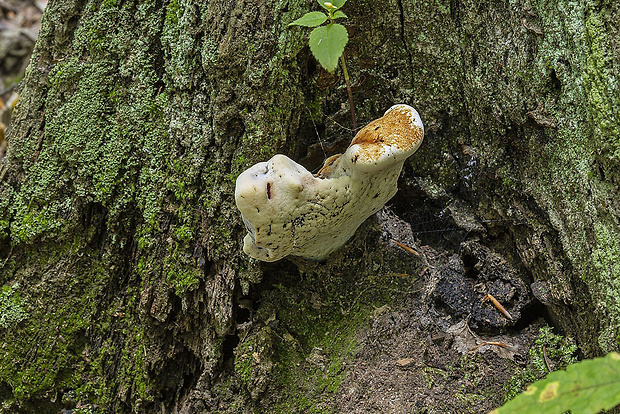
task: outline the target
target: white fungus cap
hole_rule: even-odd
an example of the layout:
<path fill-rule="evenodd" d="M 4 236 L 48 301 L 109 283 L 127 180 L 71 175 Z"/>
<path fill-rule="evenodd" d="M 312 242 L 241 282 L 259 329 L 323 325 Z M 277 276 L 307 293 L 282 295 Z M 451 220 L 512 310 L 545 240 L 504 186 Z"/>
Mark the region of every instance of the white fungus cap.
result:
<path fill-rule="evenodd" d="M 401 104 L 392 107 L 380 118 L 372 122 L 359 131 L 345 153 L 329 157 L 319 172 L 314 176 L 302 166 L 283 155 L 276 155 L 267 162 L 258 163 L 242 173 L 236 180 L 235 199 L 248 232 L 244 239 L 244 252 L 257 259 L 270 262 L 291 255 L 317 260 L 324 260 L 329 254 L 342 246 L 368 217 L 380 210 L 383 206 L 397 191 L 397 180 L 405 160 L 417 150 L 423 140 L 424 128 L 419 115 L 415 109 L 407 105 Z"/>

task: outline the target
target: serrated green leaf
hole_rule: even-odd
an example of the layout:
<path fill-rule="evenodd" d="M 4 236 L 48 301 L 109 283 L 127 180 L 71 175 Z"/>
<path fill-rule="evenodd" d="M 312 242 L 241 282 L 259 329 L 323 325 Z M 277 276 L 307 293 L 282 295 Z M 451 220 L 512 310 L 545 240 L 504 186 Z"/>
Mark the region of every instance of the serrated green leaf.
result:
<path fill-rule="evenodd" d="M 317 0 L 318 2 L 324 9 L 329 10 L 329 8 L 325 6 L 325 3 L 326 1 L 330 3 L 335 7 L 333 8 L 340 9 L 346 2 L 346 0 Z"/>
<path fill-rule="evenodd" d="M 297 25 L 307 27 L 314 27 L 318 26 L 322 24 L 327 20 L 327 16 L 321 12 L 310 12 L 305 14 L 305 15 L 289 24 L 289 26 L 293 25 Z"/>
<path fill-rule="evenodd" d="M 348 34 L 345 27 L 336 23 L 330 23 L 329 25 L 316 28 L 311 32 L 309 42 L 312 53 L 319 62 L 328 72 L 332 73 L 338 65 L 338 60 L 342 54 L 348 41 Z"/>
<path fill-rule="evenodd" d="M 332 18 L 334 19 L 343 18 L 347 18 L 347 16 L 341 11 L 339 10 L 335 12 Z"/>
<path fill-rule="evenodd" d="M 568 366 L 566 371 L 556 371 L 551 373 L 544 379 L 536 382 L 529 386 L 527 390 L 491 413 L 496 414 L 530 413 L 561 414 L 569 410 L 573 414 L 595 414 L 603 410 L 611 409 L 620 403 L 620 353 L 611 353 L 604 357 L 587 360 Z"/>

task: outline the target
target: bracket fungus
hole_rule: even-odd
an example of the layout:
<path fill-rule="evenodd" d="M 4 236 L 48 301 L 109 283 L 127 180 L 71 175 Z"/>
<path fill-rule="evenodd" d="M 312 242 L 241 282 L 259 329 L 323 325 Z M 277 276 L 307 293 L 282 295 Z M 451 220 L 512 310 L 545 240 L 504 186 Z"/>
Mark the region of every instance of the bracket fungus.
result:
<path fill-rule="evenodd" d="M 417 150 L 423 140 L 424 130 L 420 117 L 415 109 L 407 105 L 400 104 L 392 107 L 380 118 L 373 121 L 358 132 L 345 153 L 328 158 L 319 172 L 315 175 L 286 156 L 278 154 L 266 162 L 258 163 L 239 175 L 236 182 L 235 198 L 248 232 L 244 239 L 244 252 L 253 258 L 270 262 L 292 255 L 314 260 L 325 260 L 329 254 L 338 249 L 352 237 L 358 227 L 370 216 L 380 210 L 397 191 L 397 180 L 405 160 Z"/>

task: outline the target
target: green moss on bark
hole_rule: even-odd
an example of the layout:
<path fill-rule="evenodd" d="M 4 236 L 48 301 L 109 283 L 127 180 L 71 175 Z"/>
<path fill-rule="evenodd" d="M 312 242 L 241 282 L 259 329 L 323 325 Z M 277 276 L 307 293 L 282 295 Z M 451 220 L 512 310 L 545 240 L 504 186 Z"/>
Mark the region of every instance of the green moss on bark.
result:
<path fill-rule="evenodd" d="M 183 386 L 184 375 L 199 368 L 212 372 L 219 362 L 222 337 L 231 329 L 232 300 L 237 278 L 247 292 L 249 280 L 256 281 L 256 269 L 238 264 L 239 246 L 236 230 L 241 227 L 232 196 L 236 176 L 249 164 L 274 154 L 298 126 L 299 100 L 297 89 L 299 70 L 288 68 L 303 43 L 300 35 L 279 34 L 287 22 L 279 22 L 272 28 L 272 8 L 230 10 L 212 5 L 173 0 L 161 9 L 157 4 L 108 1 L 50 5 L 26 80 L 12 134 L 9 181 L 2 183 L 0 230 L 3 271 L 21 283 L 25 294 L 34 295 L 33 284 L 47 286 L 46 274 L 58 274 L 58 290 L 64 277 L 74 277 L 77 285 L 69 284 L 62 302 L 41 294 L 39 311 L 30 310 L 19 331 L 0 333 L 2 340 L 16 343 L 5 350 L 0 380 L 10 391 L 6 397 L 18 407 L 45 400 L 68 407 L 85 400 L 102 409 L 123 410 L 122 402 L 147 410 L 161 395 L 158 390 Z M 56 338 L 58 326 L 66 345 L 52 339 L 41 343 L 39 351 L 25 358 L 22 366 L 9 367 L 13 356 L 24 356 L 28 334 Z M 177 376 L 159 372 L 172 354 L 187 360 Z M 231 13 L 243 12 L 256 22 L 212 27 L 212 20 L 228 21 Z M 234 31 L 251 29 L 253 38 L 258 26 L 263 37 L 254 39 L 252 55 L 247 54 L 247 40 Z M 61 389 L 68 392 L 63 404 L 56 397 Z M 63 256 L 76 258 L 74 263 L 57 262 Z M 174 320 L 174 336 L 165 326 Z M 280 11 L 286 3 L 274 5 Z"/>
<path fill-rule="evenodd" d="M 224 337 L 235 331 L 233 298 L 262 277 L 259 267 L 239 254 L 243 228 L 233 203 L 234 179 L 244 169 L 281 151 L 302 158 L 308 145 L 316 141 L 311 116 L 330 145 L 349 133 L 322 115 L 348 126 L 344 88 L 317 89 L 321 73 L 312 64 L 303 32 L 286 30 L 286 25 L 312 7 L 306 2 L 196 4 L 185 0 L 134 3 L 109 0 L 101 2 L 60 2 L 49 5 L 38 45 L 22 91 L 0 193 L 0 267 L 4 283 L 19 282 L 28 317 L 0 335 L 8 347 L 3 349 L 0 393 L 18 406 L 36 401 L 57 401 L 62 388 L 67 408 L 82 398 L 99 406 L 124 409 L 119 401 L 147 410 L 174 402 L 158 392 L 192 388 L 184 379 L 216 374 Z M 618 151 L 616 57 L 613 53 L 616 6 L 594 2 L 528 2 L 363 2 L 348 13 L 351 41 L 346 55 L 357 86 L 355 99 L 360 119 L 370 121 L 398 101 L 418 107 L 427 127 L 426 143 L 409 165 L 432 204 L 463 197 L 484 223 L 503 222 L 494 234 L 508 239 L 527 277 L 550 282 L 551 308 L 588 354 L 617 348 L 618 299 Z M 272 345 L 258 334 L 240 341 L 234 366 L 241 383 L 254 384 L 264 372 L 249 347 L 272 349 L 277 384 L 291 397 L 337 389 L 347 357 L 355 346 L 354 331 L 366 322 L 373 300 L 355 284 L 350 292 L 338 289 L 339 280 L 329 279 L 330 292 L 318 304 L 298 290 L 297 282 L 272 291 L 279 337 Z M 324 403 L 298 397 L 295 406 L 323 411 Z M 40 350 L 27 354 L 27 335 L 40 339 Z M 164 372 L 166 360 L 185 368 Z M 26 363 L 9 365 L 16 355 Z M 287 411 L 285 400 L 273 404 Z"/>
<path fill-rule="evenodd" d="M 21 280 L 24 286 L 14 293 L 20 295 L 20 304 L 26 317 L 2 328 L 2 350 L 0 354 L 0 380 L 3 386 L 11 390 L 9 395 L 3 395 L 4 409 L 13 410 L 29 410 L 42 404 L 59 409 L 72 406 L 79 401 L 91 407 L 109 407 L 116 397 L 114 390 L 116 386 L 133 387 L 145 373 L 134 360 L 124 366 L 114 361 L 116 348 L 126 340 L 132 341 L 139 336 L 139 326 L 131 309 L 126 307 L 122 301 L 114 301 L 108 304 L 101 303 L 100 299 L 108 284 L 108 269 L 101 266 L 94 267 L 86 258 L 96 252 L 70 247 L 59 248 L 52 245 L 41 245 L 39 254 L 29 256 L 27 270 L 15 272 L 13 278 Z M 95 344 L 90 339 L 94 331 L 111 339 Z M 109 371 L 119 369 L 125 373 L 110 379 Z M 45 274 L 47 282 L 44 286 L 37 282 L 38 274 Z M 57 269 L 51 269 L 47 263 L 50 258 L 58 263 Z M 81 246 L 81 241 L 76 239 L 73 246 Z M 77 252 L 83 259 L 75 259 Z"/>

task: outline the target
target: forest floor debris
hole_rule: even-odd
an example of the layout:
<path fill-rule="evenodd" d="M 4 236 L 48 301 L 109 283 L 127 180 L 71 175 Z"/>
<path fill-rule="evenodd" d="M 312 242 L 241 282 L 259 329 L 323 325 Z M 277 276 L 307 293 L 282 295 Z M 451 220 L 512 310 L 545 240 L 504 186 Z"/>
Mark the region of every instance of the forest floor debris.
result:
<path fill-rule="evenodd" d="M 41 26 L 41 19 L 43 11 L 47 4 L 47 0 L 26 1 L 22 0 L 0 0 L 0 161 L 4 158 L 7 145 L 5 137 L 10 127 L 11 113 L 17 101 L 17 95 L 16 90 L 25 72 Z"/>

